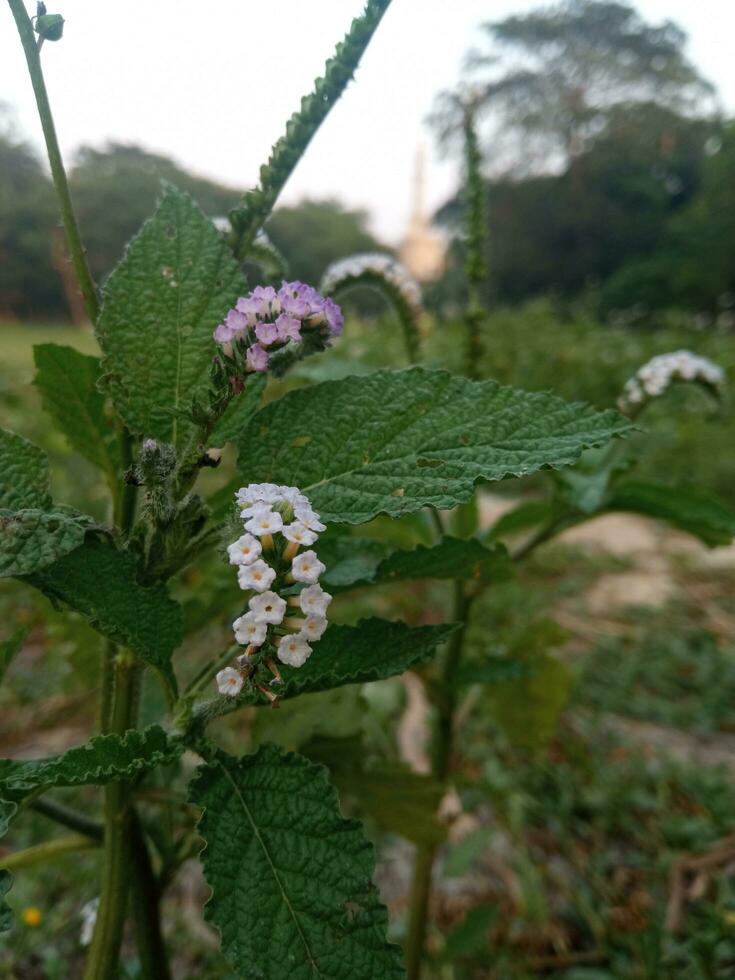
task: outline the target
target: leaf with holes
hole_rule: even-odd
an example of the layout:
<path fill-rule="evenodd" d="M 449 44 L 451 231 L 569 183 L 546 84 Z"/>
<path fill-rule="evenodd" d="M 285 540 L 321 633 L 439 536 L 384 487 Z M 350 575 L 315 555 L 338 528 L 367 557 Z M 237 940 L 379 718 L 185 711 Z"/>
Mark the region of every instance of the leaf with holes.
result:
<path fill-rule="evenodd" d="M 216 350 L 211 333 L 246 287 L 242 275 L 222 237 L 188 195 L 166 184 L 156 211 L 129 246 L 123 258 L 107 282 L 97 333 L 104 355 L 103 366 L 117 410 L 130 429 L 137 434 L 182 445 L 194 429 L 186 413 L 195 398 L 204 401 L 209 382 L 209 367 Z"/>
<path fill-rule="evenodd" d="M 75 450 L 103 471 L 111 482 L 117 479 L 117 462 L 121 455 L 111 418 L 107 415 L 104 395 L 97 387 L 101 372 L 100 358 L 83 354 L 71 347 L 49 343 L 33 346 L 34 358 L 37 371 L 34 382 L 40 392 L 43 406 Z"/>
<path fill-rule="evenodd" d="M 82 547 L 26 579 L 54 600 L 63 602 L 81 614 L 91 625 L 108 638 L 132 649 L 139 657 L 159 671 L 171 693 L 175 693 L 176 684 L 171 664 L 171 655 L 181 641 L 183 631 L 181 609 L 169 596 L 164 585 L 142 586 L 137 580 L 137 561 L 132 553 L 118 550 L 108 541 L 88 536 Z"/>
<path fill-rule="evenodd" d="M 15 433 L 0 428 L 0 508 L 11 511 L 27 508 L 46 510 L 51 506 L 51 500 L 48 483 L 48 462 L 45 453 L 39 448 Z"/>
<path fill-rule="evenodd" d="M 364 523 L 382 512 L 397 517 L 428 505 L 445 510 L 470 498 L 477 483 L 530 474 L 541 468 L 574 464 L 585 447 L 600 445 L 631 430 L 631 422 L 614 411 L 601 412 L 542 393 L 528 393 L 491 382 L 475 382 L 443 372 L 418 367 L 396 372 L 382 371 L 293 391 L 256 413 L 240 436 L 240 470 L 245 482 L 272 482 L 297 485 L 309 496 L 324 522 Z"/>
<path fill-rule="evenodd" d="M 337 793 L 327 780 L 326 770 L 297 755 L 266 744 L 255 754 L 238 760 L 219 753 L 211 763 L 200 768 L 190 788 L 190 800 L 203 811 L 197 828 L 206 845 L 201 855 L 205 876 L 212 890 L 205 916 L 220 932 L 223 952 L 241 977 L 266 977 L 270 980 L 377 980 L 399 980 L 404 976 L 399 948 L 386 941 L 387 913 L 372 882 L 375 855 L 358 822 L 341 817 Z"/>

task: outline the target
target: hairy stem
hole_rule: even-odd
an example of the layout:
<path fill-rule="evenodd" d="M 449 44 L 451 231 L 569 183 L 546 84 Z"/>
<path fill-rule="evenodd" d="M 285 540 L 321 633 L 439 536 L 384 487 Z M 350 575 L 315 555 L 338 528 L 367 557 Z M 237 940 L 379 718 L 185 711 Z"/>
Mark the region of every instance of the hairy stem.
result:
<path fill-rule="evenodd" d="M 362 15 L 354 20 L 348 33 L 338 45 L 334 56 L 327 61 L 323 76 L 316 80 L 313 92 L 302 100 L 300 110 L 292 115 L 287 124 L 286 133 L 274 146 L 267 164 L 261 168 L 260 186 L 246 193 L 242 205 L 232 211 L 230 215 L 233 230 L 230 240 L 231 247 L 239 259 L 246 257 L 256 236 L 271 212 L 282 189 L 317 131 L 342 94 L 352 77 L 363 54 L 392 0 L 368 0 Z"/>
<path fill-rule="evenodd" d="M 32 24 L 22 0 L 8 0 L 18 31 L 28 67 L 44 137 L 53 181 L 56 192 L 68 249 L 88 317 L 94 325 L 97 321 L 99 310 L 97 291 L 90 272 L 73 207 L 66 174 L 59 146 L 40 61 L 40 44 L 37 44 Z"/>
<path fill-rule="evenodd" d="M 482 291 L 486 275 L 486 223 L 485 190 L 480 167 L 481 159 L 474 120 L 474 112 L 471 105 L 466 105 L 464 113 L 465 177 L 465 199 L 464 214 L 466 254 L 465 271 L 467 283 L 467 303 L 465 313 L 467 340 L 466 372 L 469 377 L 475 379 L 479 377 L 483 349 L 481 330 L 485 314 Z"/>

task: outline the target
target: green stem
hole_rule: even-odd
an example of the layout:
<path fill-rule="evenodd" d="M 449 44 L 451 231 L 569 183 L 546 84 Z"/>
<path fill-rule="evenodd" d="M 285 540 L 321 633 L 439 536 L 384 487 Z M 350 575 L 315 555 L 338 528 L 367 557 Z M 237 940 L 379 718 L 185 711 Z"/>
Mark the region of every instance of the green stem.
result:
<path fill-rule="evenodd" d="M 486 276 L 486 221 L 485 190 L 481 170 L 481 156 L 475 127 L 473 106 L 469 103 L 464 110 L 465 173 L 465 200 L 464 215 L 466 254 L 465 271 L 468 292 L 465 319 L 467 334 L 466 374 L 473 379 L 479 378 L 483 351 L 481 333 L 485 312 L 482 296 L 482 290 Z"/>
<path fill-rule="evenodd" d="M 119 975 L 119 956 L 127 905 L 132 854 L 131 836 L 133 815 L 129 800 L 130 786 L 126 780 L 109 783 L 105 788 L 105 835 L 100 904 L 83 980 L 115 980 Z M 116 658 L 114 672 L 115 681 L 110 726 L 110 732 L 121 735 L 133 726 L 136 710 L 139 668 L 124 650 Z"/>
<path fill-rule="evenodd" d="M 137 815 L 134 811 L 131 823 L 132 862 L 131 875 L 130 902 L 139 956 L 141 976 L 144 980 L 170 980 L 171 975 L 162 932 L 160 912 L 161 887 L 153 871 L 148 848 L 140 821 Z"/>
<path fill-rule="evenodd" d="M 47 150 L 48 157 L 59 206 L 68 249 L 89 319 L 94 325 L 98 321 L 99 306 L 96 288 L 90 272 L 75 215 L 41 66 L 39 48 L 31 21 L 22 0 L 8 0 L 18 31 L 28 67 Z"/>
<path fill-rule="evenodd" d="M 68 853 L 83 850 L 97 846 L 96 842 L 88 837 L 79 835 L 72 835 L 53 839 L 6 856 L 0 859 L 0 868 L 14 873 L 22 869 L 51 860 Z"/>
<path fill-rule="evenodd" d="M 464 583 L 458 580 L 454 582 L 453 620 L 462 624 L 452 638 L 445 651 L 441 665 L 437 703 L 437 719 L 432 752 L 432 774 L 437 781 L 444 783 L 449 775 L 454 742 L 454 726 L 457 697 L 456 674 L 462 656 L 465 637 L 472 606 L 477 596 L 467 594 Z M 424 953 L 431 892 L 431 885 L 437 849 L 435 844 L 422 844 L 417 847 L 413 870 L 410 894 L 409 917 L 405 949 L 407 980 L 419 980 Z"/>
<path fill-rule="evenodd" d="M 40 798 L 35 800 L 30 804 L 30 808 L 38 812 L 59 824 L 84 835 L 94 841 L 101 842 L 104 836 L 104 827 L 84 814 L 49 799 Z"/>

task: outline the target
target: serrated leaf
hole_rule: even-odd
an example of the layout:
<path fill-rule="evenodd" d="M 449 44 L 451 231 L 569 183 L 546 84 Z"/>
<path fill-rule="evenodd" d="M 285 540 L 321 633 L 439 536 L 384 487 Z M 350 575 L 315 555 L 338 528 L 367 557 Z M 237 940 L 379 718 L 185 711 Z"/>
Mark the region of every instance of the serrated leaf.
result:
<path fill-rule="evenodd" d="M 14 630 L 12 634 L 5 640 L 0 642 L 0 683 L 4 678 L 5 674 L 8 668 L 15 657 L 22 649 L 26 638 L 31 628 L 23 625 Z"/>
<path fill-rule="evenodd" d="M 0 760 L 0 796 L 7 799 L 18 794 L 24 795 L 40 787 L 85 785 L 90 784 L 101 785 L 117 779 L 128 778 L 140 773 L 175 761 L 182 752 L 181 744 L 171 740 L 160 726 L 153 725 L 143 730 L 129 730 L 122 736 L 112 733 L 94 736 L 87 743 L 69 750 L 60 756 L 35 760 Z"/>
<path fill-rule="evenodd" d="M 632 512 L 658 519 L 690 533 L 712 547 L 731 543 L 735 534 L 735 514 L 714 497 L 686 490 L 642 482 L 630 481 L 617 486 L 606 506 L 608 510 Z"/>
<path fill-rule="evenodd" d="M 12 911 L 5 901 L 5 897 L 12 887 L 13 877 L 7 870 L 0 870 L 0 933 L 8 931 L 11 928 L 13 916 Z"/>
<path fill-rule="evenodd" d="M 25 508 L 47 510 L 52 505 L 48 484 L 48 459 L 41 449 L 20 436 L 4 429 L 0 429 L 0 508 L 6 510 L 19 510 Z"/>
<path fill-rule="evenodd" d="M 313 653 L 301 668 L 282 667 L 284 697 L 290 697 L 315 691 L 325 690 L 346 684 L 365 683 L 401 674 L 415 664 L 428 660 L 439 646 L 458 628 L 458 624 L 447 624 L 411 627 L 400 621 L 392 622 L 376 618 L 362 620 L 355 626 L 331 625 L 322 638 L 313 647 Z"/>
<path fill-rule="evenodd" d="M 158 670 L 173 693 L 177 690 L 171 663 L 171 655 L 181 641 L 183 630 L 181 608 L 169 596 L 164 585 L 143 586 L 137 582 L 137 562 L 133 554 L 117 549 L 107 541 L 88 536 L 82 547 L 39 572 L 27 577 L 28 581 L 51 598 L 66 604 L 78 612 L 96 629 L 106 637 L 131 649 L 143 660 Z"/>
<path fill-rule="evenodd" d="M 15 511 L 0 511 L 0 578 L 27 575 L 40 571 L 83 544 L 86 533 L 90 526 L 90 520 L 82 515 L 76 516 L 65 511 L 46 512 L 34 508 Z"/>
<path fill-rule="evenodd" d="M 358 822 L 341 817 L 336 791 L 328 782 L 325 769 L 296 755 L 266 744 L 254 755 L 237 760 L 220 754 L 212 764 L 200 768 L 190 790 L 191 801 L 203 810 L 198 827 L 206 845 L 201 857 L 212 895 L 205 909 L 206 918 L 220 931 L 223 952 L 241 977 L 274 980 L 399 980 L 404 976 L 399 948 L 386 942 L 387 914 L 371 881 L 374 868 L 374 853 Z"/>
<path fill-rule="evenodd" d="M 211 446 L 218 447 L 224 446 L 226 442 L 235 441 L 241 431 L 259 407 L 266 385 L 265 374 L 253 374 L 247 379 L 244 391 L 239 395 L 234 397 L 217 423 L 208 441 Z"/>
<path fill-rule="evenodd" d="M 397 372 L 382 371 L 293 391 L 258 412 L 240 436 L 240 468 L 245 482 L 274 482 L 296 485 L 307 494 L 325 522 L 364 523 L 382 512 L 396 517 L 428 505 L 445 510 L 470 499 L 477 482 L 527 475 L 543 467 L 561 467 L 575 462 L 584 448 L 602 444 L 631 430 L 631 422 L 613 411 L 601 412 L 542 393 L 527 393 L 491 382 L 475 382 L 443 372 L 417 367 Z"/>
<path fill-rule="evenodd" d="M 421 545 L 412 550 L 397 550 L 380 559 L 387 549 L 381 543 L 370 539 L 345 537 L 325 541 L 316 548 L 327 569 L 321 576 L 322 585 L 335 590 L 365 585 L 420 579 L 457 579 L 483 581 L 505 581 L 513 574 L 513 567 L 507 552 L 502 546 L 488 548 L 475 539 L 444 538 L 436 544 L 428 547 Z"/>
<path fill-rule="evenodd" d="M 48 412 L 73 449 L 103 471 L 111 482 L 116 479 L 120 453 L 111 419 L 107 417 L 104 396 L 97 386 L 101 373 L 100 358 L 84 354 L 71 347 L 49 343 L 34 346 L 34 358 L 37 371 L 34 382 L 40 392 L 44 409 Z"/>
<path fill-rule="evenodd" d="M 103 363 L 116 409 L 131 430 L 137 434 L 181 445 L 194 426 L 185 416 L 194 398 L 203 399 L 209 383 L 209 366 L 216 350 L 212 337 L 213 330 L 246 287 L 237 263 L 218 232 L 189 196 L 166 184 L 156 211 L 129 246 L 123 258 L 107 282 L 97 333 L 104 355 Z"/>

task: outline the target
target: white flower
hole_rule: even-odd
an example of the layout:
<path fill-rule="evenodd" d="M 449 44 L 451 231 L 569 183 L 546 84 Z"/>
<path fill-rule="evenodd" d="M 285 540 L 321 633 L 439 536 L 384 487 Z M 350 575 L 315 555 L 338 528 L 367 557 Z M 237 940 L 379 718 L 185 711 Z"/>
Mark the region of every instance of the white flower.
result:
<path fill-rule="evenodd" d="M 327 608 L 333 597 L 324 591 L 319 584 L 313 584 L 302 590 L 298 596 L 300 607 L 305 614 L 309 615 L 324 616 Z"/>
<path fill-rule="evenodd" d="M 322 573 L 326 570 L 326 566 L 319 560 L 316 554 L 313 550 L 309 550 L 295 557 L 292 562 L 291 573 L 295 581 L 311 584 L 316 583 Z"/>
<path fill-rule="evenodd" d="M 286 608 L 286 601 L 273 591 L 268 591 L 252 597 L 249 602 L 249 607 L 256 622 L 260 623 L 277 625 L 282 622 Z"/>
<path fill-rule="evenodd" d="M 251 645 L 260 646 L 265 641 L 267 633 L 267 624 L 263 622 L 258 622 L 251 611 L 237 618 L 232 624 L 235 636 L 236 642 L 242 645 Z"/>
<path fill-rule="evenodd" d="M 309 529 L 316 532 L 322 532 L 326 530 L 326 526 L 319 521 L 319 515 L 313 511 L 309 503 L 297 502 L 294 506 L 294 512 L 297 519 Z"/>
<path fill-rule="evenodd" d="M 235 668 L 227 667 L 217 673 L 216 678 L 217 686 L 220 694 L 234 697 L 238 695 L 242 689 L 244 681 L 240 673 Z"/>
<path fill-rule="evenodd" d="M 271 510 L 270 505 L 265 505 L 256 511 L 245 524 L 246 530 L 258 537 L 266 535 L 270 535 L 281 531 L 283 527 L 283 521 L 280 514 Z"/>
<path fill-rule="evenodd" d="M 258 503 L 274 503 L 279 499 L 280 493 L 280 488 L 278 485 L 267 483 L 261 484 L 250 484 L 246 487 L 239 489 L 236 494 L 236 501 L 243 506 L 248 507 Z"/>
<path fill-rule="evenodd" d="M 286 635 L 281 638 L 278 645 L 277 656 L 280 661 L 293 667 L 302 667 L 312 652 L 311 648 L 304 637 L 300 635 Z"/>
<path fill-rule="evenodd" d="M 227 548 L 230 564 L 237 565 L 249 565 L 259 557 L 262 552 L 262 547 L 258 539 L 252 535 L 245 533 Z"/>
<path fill-rule="evenodd" d="M 270 588 L 276 576 L 276 571 L 262 559 L 260 559 L 249 565 L 241 565 L 238 569 L 238 581 L 240 588 L 245 590 L 250 589 L 260 592 L 264 592 Z"/>
<path fill-rule="evenodd" d="M 309 615 L 303 621 L 299 635 L 311 642 L 315 642 L 321 638 L 327 628 L 327 620 L 324 616 L 316 615 Z"/>
<path fill-rule="evenodd" d="M 295 520 L 290 524 L 284 525 L 282 532 L 284 536 L 287 540 L 300 546 L 309 546 L 315 543 L 318 539 L 318 535 L 299 520 Z"/>

